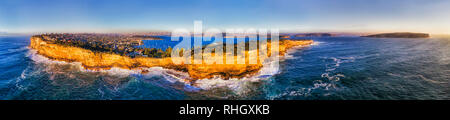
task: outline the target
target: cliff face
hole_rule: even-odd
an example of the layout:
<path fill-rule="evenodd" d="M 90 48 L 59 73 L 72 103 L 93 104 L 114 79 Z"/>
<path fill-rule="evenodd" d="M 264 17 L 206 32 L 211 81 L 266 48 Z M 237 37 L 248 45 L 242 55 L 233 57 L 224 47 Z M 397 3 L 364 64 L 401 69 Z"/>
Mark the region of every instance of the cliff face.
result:
<path fill-rule="evenodd" d="M 44 56 L 54 60 L 64 61 L 71 62 L 80 62 L 86 69 L 95 70 L 100 70 L 109 69 L 113 67 L 117 67 L 125 69 L 136 69 L 140 67 L 155 67 L 157 66 L 165 68 L 188 72 L 191 78 L 196 79 L 211 78 L 217 75 L 226 78 L 238 78 L 243 77 L 247 75 L 257 73 L 262 66 L 262 64 L 175 64 L 172 62 L 172 58 L 150 58 L 144 57 L 132 58 L 115 54 L 106 53 L 98 52 L 93 52 L 89 50 L 81 48 L 48 43 L 44 41 L 42 37 L 37 37 L 35 36 L 31 38 L 30 48 L 37 50 L 37 53 Z M 308 45 L 312 43 L 312 39 L 311 41 L 285 41 L 280 44 L 280 53 L 284 54 L 286 50 L 294 46 L 303 45 Z M 177 59 L 183 59 L 181 58 L 174 58 Z"/>

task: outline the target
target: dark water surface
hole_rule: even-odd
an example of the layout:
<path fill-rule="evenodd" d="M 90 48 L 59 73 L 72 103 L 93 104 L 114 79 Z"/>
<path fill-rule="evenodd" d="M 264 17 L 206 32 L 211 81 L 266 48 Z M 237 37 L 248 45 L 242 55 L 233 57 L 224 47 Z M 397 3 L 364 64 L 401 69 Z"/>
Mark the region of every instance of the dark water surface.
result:
<path fill-rule="evenodd" d="M 291 100 L 304 99 L 367 99 L 371 100 L 388 99 L 450 99 L 450 39 L 442 38 L 416 39 L 405 39 L 345 37 L 312 38 L 316 44 L 289 53 L 281 63 L 281 71 L 277 74 L 266 79 L 241 82 L 234 80 L 224 81 L 228 83 L 222 87 L 210 87 L 217 85 L 210 83 L 201 83 L 200 87 L 195 87 L 179 82 L 170 75 L 170 70 L 159 68 L 151 68 L 150 73 L 143 75 L 133 71 L 116 69 L 97 72 L 87 71 L 80 67 L 79 63 L 70 63 L 51 61 L 37 55 L 27 47 L 29 43 L 29 36 L 1 36 L 0 41 L 0 99 L 287 99 Z M 158 46 L 163 46 L 170 43 L 161 42 Z"/>

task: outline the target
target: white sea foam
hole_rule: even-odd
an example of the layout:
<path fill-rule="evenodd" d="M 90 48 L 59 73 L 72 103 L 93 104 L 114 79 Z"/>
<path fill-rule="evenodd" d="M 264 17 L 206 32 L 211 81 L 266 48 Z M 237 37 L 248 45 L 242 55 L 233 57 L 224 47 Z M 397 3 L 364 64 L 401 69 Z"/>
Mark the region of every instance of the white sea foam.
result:
<path fill-rule="evenodd" d="M 278 94 L 271 96 L 267 96 L 267 99 L 273 100 L 276 99 L 281 98 L 285 96 L 301 96 L 305 97 L 310 96 L 313 91 L 318 90 L 323 90 L 327 91 L 333 89 L 337 89 L 336 84 L 334 83 L 324 82 L 321 80 L 315 80 L 312 86 L 310 87 L 296 88 L 298 89 L 286 91 L 279 94 Z M 324 93 L 325 96 L 330 95 L 330 93 Z"/>
<path fill-rule="evenodd" d="M 326 64 L 326 68 L 325 73 L 321 74 L 322 79 L 323 78 L 325 78 L 330 82 L 335 82 L 340 81 L 340 79 L 345 77 L 345 75 L 343 74 L 335 74 L 334 71 L 339 68 L 341 64 L 345 63 L 349 63 L 354 62 L 356 58 L 351 56 L 349 57 L 325 57 L 325 59 L 332 59 L 333 61 L 332 63 Z"/>
<path fill-rule="evenodd" d="M 25 79 L 28 73 L 29 67 L 27 67 L 24 71 L 23 70 L 21 74 L 14 82 L 16 83 L 14 85 L 20 90 L 25 90 L 23 89 L 27 88 L 22 85 L 18 83 Z"/>
<path fill-rule="evenodd" d="M 310 45 L 317 45 L 325 43 L 326 42 L 321 42 L 315 41 Z"/>
<path fill-rule="evenodd" d="M 292 55 L 300 49 L 304 47 L 305 46 L 297 46 L 295 47 L 294 47 L 286 51 L 285 55 L 283 56 L 283 60 L 288 59 L 296 59 L 300 57 L 294 57 L 294 55 Z"/>

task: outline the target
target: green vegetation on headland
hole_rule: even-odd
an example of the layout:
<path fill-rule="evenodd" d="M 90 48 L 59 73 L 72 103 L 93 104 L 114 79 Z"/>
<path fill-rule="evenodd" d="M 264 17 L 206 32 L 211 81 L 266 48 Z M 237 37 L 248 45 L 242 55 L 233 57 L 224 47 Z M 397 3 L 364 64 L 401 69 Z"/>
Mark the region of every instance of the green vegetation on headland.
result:
<path fill-rule="evenodd" d="M 428 38 L 429 36 L 429 34 L 425 33 L 417 33 L 403 32 L 399 32 L 397 33 L 386 33 L 378 34 L 363 36 L 361 37 L 366 37 L 383 38 Z"/>

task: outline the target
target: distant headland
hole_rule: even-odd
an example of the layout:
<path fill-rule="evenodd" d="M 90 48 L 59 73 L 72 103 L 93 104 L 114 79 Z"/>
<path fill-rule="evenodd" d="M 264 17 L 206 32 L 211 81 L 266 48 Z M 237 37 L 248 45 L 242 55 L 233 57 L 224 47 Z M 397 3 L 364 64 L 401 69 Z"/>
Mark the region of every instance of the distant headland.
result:
<path fill-rule="evenodd" d="M 295 37 L 331 37 L 335 35 L 328 33 L 303 33 L 301 34 L 296 34 Z"/>
<path fill-rule="evenodd" d="M 429 34 L 425 33 L 418 33 L 402 32 L 399 32 L 395 33 L 386 33 L 376 34 L 364 36 L 361 37 L 366 37 L 383 38 L 428 38 L 430 37 Z"/>

